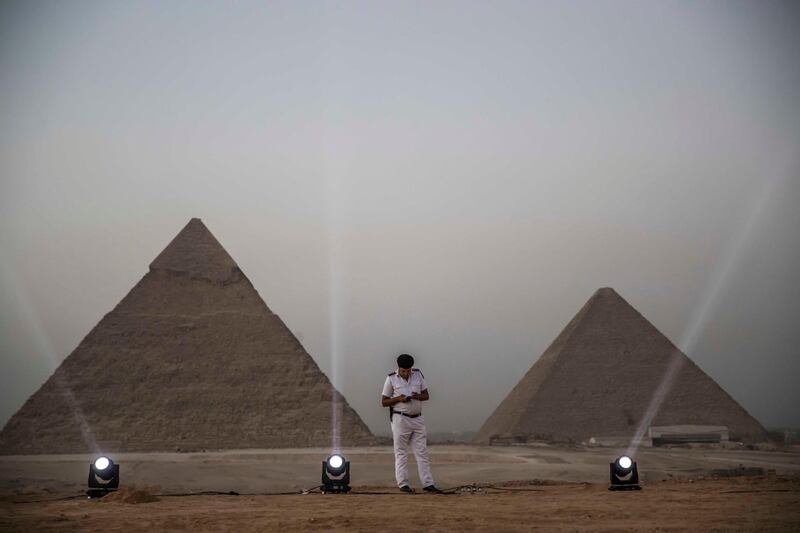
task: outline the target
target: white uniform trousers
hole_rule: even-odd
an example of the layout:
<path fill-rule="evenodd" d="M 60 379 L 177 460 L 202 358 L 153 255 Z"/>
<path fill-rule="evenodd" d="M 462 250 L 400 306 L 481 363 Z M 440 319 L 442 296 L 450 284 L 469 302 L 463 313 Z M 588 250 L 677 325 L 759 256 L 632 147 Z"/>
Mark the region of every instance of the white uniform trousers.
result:
<path fill-rule="evenodd" d="M 420 479 L 424 488 L 434 484 L 427 452 L 427 435 L 424 418 L 422 415 L 415 418 L 411 418 L 395 413 L 391 424 L 395 459 L 395 468 L 396 480 L 399 487 L 409 485 L 408 478 L 408 449 L 411 444 L 417 464 Z"/>

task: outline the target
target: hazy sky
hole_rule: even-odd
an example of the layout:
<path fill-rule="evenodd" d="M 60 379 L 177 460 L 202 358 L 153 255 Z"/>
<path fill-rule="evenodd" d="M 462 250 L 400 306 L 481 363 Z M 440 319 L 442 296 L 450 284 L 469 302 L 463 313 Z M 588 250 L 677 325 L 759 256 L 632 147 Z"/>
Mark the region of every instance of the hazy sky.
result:
<path fill-rule="evenodd" d="M 766 426 L 800 426 L 800 57 L 800 7 L 794 2 L 285 2 L 25 2 L 0 3 L 0 425 L 5 422 L 146 272 L 149 263 L 193 215 L 201 218 L 236 260 L 273 311 L 279 314 L 374 431 L 388 432 L 387 416 L 378 401 L 381 386 L 399 351 L 411 351 L 427 377 L 433 400 L 425 407 L 429 431 L 476 430 L 598 286 L 614 287 Z"/>

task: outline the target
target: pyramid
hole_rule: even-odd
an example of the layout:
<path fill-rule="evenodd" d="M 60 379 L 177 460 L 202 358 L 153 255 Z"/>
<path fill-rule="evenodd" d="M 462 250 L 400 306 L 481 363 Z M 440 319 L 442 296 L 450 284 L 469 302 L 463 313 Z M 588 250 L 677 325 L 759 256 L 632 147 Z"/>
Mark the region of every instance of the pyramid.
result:
<path fill-rule="evenodd" d="M 595 436 L 611 437 L 633 436 L 642 422 L 654 396 L 669 368 L 673 368 L 671 386 L 661 389 L 667 391 L 648 426 L 697 425 L 727 426 L 732 439 L 756 440 L 766 436 L 765 428 L 636 310 L 611 288 L 600 288 L 587 302 L 485 422 L 474 438 L 475 443 L 488 443 L 496 436 L 555 441 L 580 442 Z"/>
<path fill-rule="evenodd" d="M 248 279 L 199 218 L 193 218 L 151 264 L 148 272 L 109 314 L 105 315 L 39 390 L 34 393 L 0 432 L 0 454 L 68 453 L 332 446 L 332 410 L 337 409 L 340 445 L 371 444 L 374 439 L 369 429 L 333 386 L 281 319 L 269 309 Z"/>

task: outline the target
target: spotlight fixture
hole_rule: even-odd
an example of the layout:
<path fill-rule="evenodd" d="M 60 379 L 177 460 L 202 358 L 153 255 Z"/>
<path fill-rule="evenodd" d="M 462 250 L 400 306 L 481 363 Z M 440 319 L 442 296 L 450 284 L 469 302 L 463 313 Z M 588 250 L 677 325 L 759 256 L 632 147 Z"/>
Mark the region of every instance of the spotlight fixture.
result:
<path fill-rule="evenodd" d="M 119 488 L 119 465 L 115 464 L 110 458 L 103 456 L 99 456 L 94 462 L 90 464 L 88 482 L 88 489 L 86 493 L 89 498 L 99 498 Z"/>
<path fill-rule="evenodd" d="M 352 489 L 349 485 L 350 479 L 350 462 L 345 460 L 345 458 L 341 455 L 334 453 L 322 462 L 322 484 L 320 487 L 321 493 L 348 493 Z"/>
<path fill-rule="evenodd" d="M 614 462 L 610 463 L 610 483 L 609 490 L 615 491 L 620 490 L 640 490 L 637 465 L 630 457 L 624 455 L 617 458 Z"/>

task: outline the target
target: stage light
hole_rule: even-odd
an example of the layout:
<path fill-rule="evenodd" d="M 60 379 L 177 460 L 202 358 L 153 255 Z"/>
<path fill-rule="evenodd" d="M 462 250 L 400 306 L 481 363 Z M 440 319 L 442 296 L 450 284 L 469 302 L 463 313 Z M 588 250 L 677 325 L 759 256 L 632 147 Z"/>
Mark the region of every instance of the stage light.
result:
<path fill-rule="evenodd" d="M 93 463 L 90 463 L 87 495 L 91 498 L 101 497 L 119 488 L 119 465 L 115 464 L 109 457 L 101 456 L 96 459 Z"/>
<path fill-rule="evenodd" d="M 629 457 L 624 455 L 617 458 L 614 462 L 610 463 L 610 483 L 609 490 L 642 490 L 638 483 L 638 471 L 636 463 Z"/>
<path fill-rule="evenodd" d="M 350 479 L 350 462 L 346 461 L 344 457 L 338 454 L 333 454 L 322 462 L 322 484 L 320 487 L 321 492 L 326 493 L 348 493 L 351 489 L 349 485 Z"/>
<path fill-rule="evenodd" d="M 340 469 L 344 462 L 344 459 L 339 455 L 332 455 L 328 460 L 329 467 L 333 469 Z"/>

